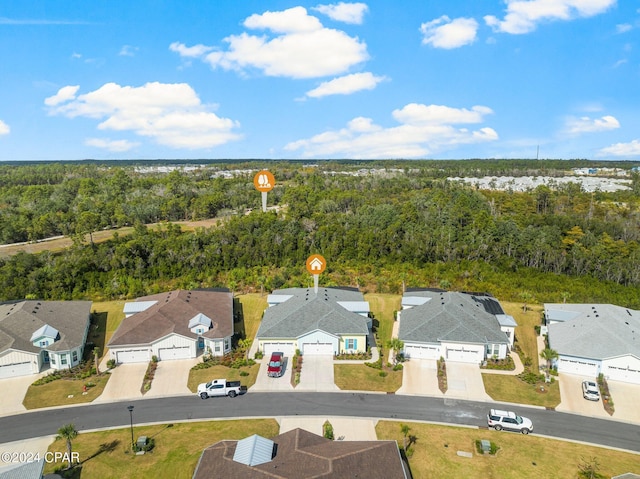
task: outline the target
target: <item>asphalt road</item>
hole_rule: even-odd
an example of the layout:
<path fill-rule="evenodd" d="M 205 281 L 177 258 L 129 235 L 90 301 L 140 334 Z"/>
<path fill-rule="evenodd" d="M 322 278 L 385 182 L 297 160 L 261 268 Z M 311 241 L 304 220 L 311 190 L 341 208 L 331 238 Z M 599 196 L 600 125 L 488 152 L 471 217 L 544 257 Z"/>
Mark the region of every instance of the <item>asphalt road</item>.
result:
<path fill-rule="evenodd" d="M 486 427 L 486 414 L 491 407 L 499 407 L 513 410 L 533 420 L 535 434 L 539 434 L 623 449 L 640 453 L 640 426 L 617 421 L 592 418 L 536 408 L 426 397 L 352 393 L 273 393 L 248 393 L 232 399 L 225 397 L 202 400 L 194 395 L 123 402 L 106 403 L 36 411 L 0 418 L 0 442 L 10 442 L 23 439 L 56 434 L 57 429 L 68 423 L 74 423 L 79 431 L 130 425 L 130 417 L 126 406 L 133 405 L 133 423 L 136 424 L 206 419 L 308 415 L 366 417 L 397 420 L 438 422 L 447 424 Z"/>

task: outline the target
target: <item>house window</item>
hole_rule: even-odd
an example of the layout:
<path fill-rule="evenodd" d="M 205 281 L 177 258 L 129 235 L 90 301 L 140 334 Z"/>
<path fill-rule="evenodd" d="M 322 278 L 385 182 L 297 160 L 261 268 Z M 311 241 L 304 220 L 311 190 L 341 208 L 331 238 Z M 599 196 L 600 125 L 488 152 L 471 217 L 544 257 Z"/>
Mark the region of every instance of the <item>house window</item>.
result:
<path fill-rule="evenodd" d="M 216 352 L 220 352 L 221 350 L 221 346 L 219 342 L 216 342 L 215 345 L 215 350 Z"/>
<path fill-rule="evenodd" d="M 345 349 L 350 350 L 356 350 L 357 348 L 357 339 L 346 339 L 345 342 Z"/>
<path fill-rule="evenodd" d="M 230 339 L 228 338 L 226 338 L 224 342 L 225 344 L 225 350 L 231 349 L 230 348 Z"/>
<path fill-rule="evenodd" d="M 42 347 L 46 347 L 48 345 L 46 340 L 42 340 L 44 341 L 40 341 L 39 346 Z"/>
<path fill-rule="evenodd" d="M 51 364 L 54 365 L 56 364 L 56 357 L 55 355 L 51 355 L 50 358 Z"/>
<path fill-rule="evenodd" d="M 73 351 L 72 354 L 72 359 L 74 363 L 77 362 L 78 358 L 78 356 L 77 351 Z"/>
<path fill-rule="evenodd" d="M 203 329 L 201 328 L 197 328 L 196 330 L 196 334 L 201 334 L 203 333 Z"/>
<path fill-rule="evenodd" d="M 61 356 L 61 363 L 62 365 L 66 365 L 67 363 L 67 356 L 66 354 Z"/>

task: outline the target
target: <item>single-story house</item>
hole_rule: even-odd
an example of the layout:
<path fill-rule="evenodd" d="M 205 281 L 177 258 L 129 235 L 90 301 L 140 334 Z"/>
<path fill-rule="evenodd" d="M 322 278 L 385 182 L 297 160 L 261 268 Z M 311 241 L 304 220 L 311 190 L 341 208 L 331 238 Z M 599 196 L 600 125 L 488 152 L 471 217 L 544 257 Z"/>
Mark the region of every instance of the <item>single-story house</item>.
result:
<path fill-rule="evenodd" d="M 77 365 L 82 361 L 84 349 L 90 325 L 91 301 L 48 301 L 26 300 L 0 303 L 0 379 L 40 373 L 43 368 L 49 367 L 54 370 L 70 368 Z"/>
<path fill-rule="evenodd" d="M 268 307 L 264 313 L 256 338 L 258 349 L 266 355 L 273 351 L 281 351 L 288 355 L 293 355 L 298 348 L 302 354 L 334 354 L 363 352 L 367 351 L 367 339 L 372 321 L 369 315 L 369 306 L 361 292 L 354 288 L 319 288 L 316 294 L 315 288 L 290 288 L 275 291 L 267 297 Z"/>
<path fill-rule="evenodd" d="M 160 360 L 183 359 L 196 358 L 200 353 L 207 352 L 215 356 L 221 356 L 231 351 L 234 330 L 233 319 L 233 294 L 227 290 L 196 289 L 194 290 L 178 290 L 138 298 L 135 302 L 126 303 L 124 307 L 125 318 L 109 341 L 110 358 L 120 363 L 148 362 L 155 356 Z"/>
<path fill-rule="evenodd" d="M 544 304 L 545 323 L 550 348 L 557 352 L 559 356 L 555 362 L 558 372 L 581 375 L 594 378 L 602 373 L 607 379 L 640 384 L 640 311 L 609 304 L 567 304 L 563 303 L 553 304 Z"/>
<path fill-rule="evenodd" d="M 361 477 L 371 479 L 405 479 L 409 477 L 405 470 L 396 441 L 387 440 L 369 441 L 334 441 L 298 428 L 269 439 L 256 435 L 240 440 L 223 440 L 203 450 L 192 479 L 232 478 L 255 479 L 301 479 L 312 478 L 337 479 Z"/>
<path fill-rule="evenodd" d="M 398 337 L 404 344 L 403 354 L 409 358 L 438 359 L 443 358 L 447 361 L 467 362 L 479 364 L 488 358 L 504 359 L 513 345 L 515 328 L 517 324 L 512 316 L 506 314 L 497 299 L 486 293 L 450 292 L 438 289 L 417 289 L 407 289 L 402 299 L 402 310 L 398 312 L 397 318 L 399 322 Z"/>

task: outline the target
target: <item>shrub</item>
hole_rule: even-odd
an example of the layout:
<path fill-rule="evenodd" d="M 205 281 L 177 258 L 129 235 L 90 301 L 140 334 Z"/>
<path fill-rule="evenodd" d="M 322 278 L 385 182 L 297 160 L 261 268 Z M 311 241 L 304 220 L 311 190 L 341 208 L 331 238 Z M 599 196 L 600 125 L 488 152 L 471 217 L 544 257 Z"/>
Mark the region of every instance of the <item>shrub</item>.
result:
<path fill-rule="evenodd" d="M 117 364 L 115 359 L 109 359 L 107 362 L 107 366 L 110 370 L 111 369 L 115 368 Z"/>
<path fill-rule="evenodd" d="M 323 436 L 328 439 L 333 440 L 334 440 L 334 431 L 332 426 L 330 422 L 326 421 L 323 425 Z"/>
<path fill-rule="evenodd" d="M 393 367 L 393 371 L 398 371 L 403 369 L 403 365 L 399 363 L 397 364 Z"/>
<path fill-rule="evenodd" d="M 385 371 L 379 371 L 379 373 L 378 373 L 380 377 L 385 377 L 389 374 Z"/>
<path fill-rule="evenodd" d="M 254 356 L 255 359 L 262 359 L 264 357 L 264 353 L 261 351 L 256 351 L 255 355 Z"/>

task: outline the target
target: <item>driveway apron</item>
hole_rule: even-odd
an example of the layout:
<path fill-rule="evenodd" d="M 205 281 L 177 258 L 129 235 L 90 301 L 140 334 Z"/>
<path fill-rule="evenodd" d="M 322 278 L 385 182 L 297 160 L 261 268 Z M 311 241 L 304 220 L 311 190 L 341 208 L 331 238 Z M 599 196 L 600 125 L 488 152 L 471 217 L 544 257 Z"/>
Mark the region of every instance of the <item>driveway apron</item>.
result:
<path fill-rule="evenodd" d="M 612 418 L 640 424 L 640 395 L 640 385 L 627 383 L 616 381 L 608 381 L 609 391 L 614 402 L 615 411 Z"/>
<path fill-rule="evenodd" d="M 148 363 L 133 363 L 131 364 L 121 364 L 110 371 L 111 376 L 102 394 L 93 402 L 103 402 L 116 401 L 126 399 L 137 399 L 142 398 L 141 388 Z"/>
<path fill-rule="evenodd" d="M 145 395 L 145 397 L 161 397 L 190 394 L 192 394 L 187 385 L 190 369 L 202 360 L 199 358 L 192 359 L 172 360 L 159 361 L 154 376 L 151 388 Z"/>
<path fill-rule="evenodd" d="M 269 358 L 263 358 L 260 367 L 256 381 L 250 389 L 252 391 L 258 391 L 262 392 L 269 391 L 291 391 L 295 388 L 291 385 L 291 380 L 290 357 L 285 357 L 284 370 L 283 375 L 277 378 L 267 376 Z"/>
<path fill-rule="evenodd" d="M 295 387 L 296 391 L 323 391 L 327 392 L 339 390 L 334 381 L 334 368 L 332 355 L 307 355 L 303 357 L 302 369 L 300 376 L 300 383 Z"/>
<path fill-rule="evenodd" d="M 428 359 L 417 359 L 413 358 L 403 363 L 403 377 L 402 386 L 396 392 L 396 394 L 412 395 L 443 396 L 438 386 L 437 373 L 437 361 Z"/>
<path fill-rule="evenodd" d="M 493 401 L 486 393 L 479 366 L 476 364 L 448 361 L 446 364 L 447 384 L 448 388 L 444 397 L 479 401 Z"/>
<path fill-rule="evenodd" d="M 0 394 L 0 416 L 6 416 L 27 410 L 22 404 L 29 386 L 35 381 L 40 378 L 43 374 L 31 375 L 5 379 L 0 380 L 0 387 L 2 390 L 2 394 Z"/>
<path fill-rule="evenodd" d="M 556 408 L 557 411 L 577 414 L 594 417 L 611 418 L 604 409 L 602 401 L 591 401 L 583 398 L 582 387 L 582 381 L 587 380 L 594 380 L 594 378 L 570 374 L 566 374 L 560 373 L 558 377 L 561 400 L 560 404 Z"/>

